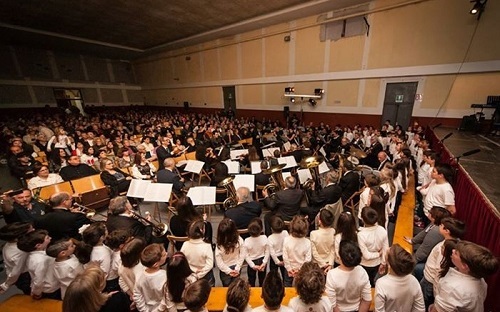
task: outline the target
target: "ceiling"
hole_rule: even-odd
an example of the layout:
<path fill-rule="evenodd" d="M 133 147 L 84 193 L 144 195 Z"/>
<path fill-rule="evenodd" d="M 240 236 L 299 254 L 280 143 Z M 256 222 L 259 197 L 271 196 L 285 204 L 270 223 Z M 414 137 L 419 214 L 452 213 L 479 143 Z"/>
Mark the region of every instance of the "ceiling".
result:
<path fill-rule="evenodd" d="M 127 0 L 104 1 L 100 0 L 60 0 L 28 1 L 0 0 L 0 43 L 5 44 L 30 46 L 53 50 L 59 50 L 119 59 L 132 59 L 156 52 L 175 49 L 264 27 L 308 16 L 337 10 L 368 2 L 369 0 L 201 0 L 143 0 L 139 1 Z"/>

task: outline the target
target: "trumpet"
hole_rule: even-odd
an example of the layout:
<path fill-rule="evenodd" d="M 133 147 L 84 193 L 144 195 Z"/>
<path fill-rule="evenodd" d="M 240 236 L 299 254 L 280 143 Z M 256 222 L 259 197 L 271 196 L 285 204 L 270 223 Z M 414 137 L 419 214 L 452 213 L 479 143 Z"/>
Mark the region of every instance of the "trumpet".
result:
<path fill-rule="evenodd" d="M 85 215 L 88 219 L 92 219 L 96 214 L 96 210 L 94 209 L 92 209 L 82 205 L 75 202 L 74 201 L 73 206 L 79 209 L 78 213 L 79 212 L 86 214 Z"/>
<path fill-rule="evenodd" d="M 162 223 L 155 224 L 155 223 L 145 218 L 134 212 L 132 212 L 132 217 L 140 222 L 144 225 L 147 226 L 151 225 L 153 230 L 152 234 L 156 237 L 160 237 L 164 236 L 167 232 L 168 231 L 168 227 L 166 224 Z"/>

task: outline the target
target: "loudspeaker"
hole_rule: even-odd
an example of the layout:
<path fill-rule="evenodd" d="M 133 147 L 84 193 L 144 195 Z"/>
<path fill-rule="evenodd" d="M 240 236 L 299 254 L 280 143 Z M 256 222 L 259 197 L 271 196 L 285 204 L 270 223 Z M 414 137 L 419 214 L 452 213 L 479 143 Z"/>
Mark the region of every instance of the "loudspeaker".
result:
<path fill-rule="evenodd" d="M 285 119 L 286 118 L 290 117 L 289 116 L 289 110 L 290 112 L 289 106 L 284 106 L 284 111 L 283 111 Z"/>
<path fill-rule="evenodd" d="M 184 105 L 184 109 L 187 110 L 189 109 L 189 102 L 184 102 L 183 105 Z"/>

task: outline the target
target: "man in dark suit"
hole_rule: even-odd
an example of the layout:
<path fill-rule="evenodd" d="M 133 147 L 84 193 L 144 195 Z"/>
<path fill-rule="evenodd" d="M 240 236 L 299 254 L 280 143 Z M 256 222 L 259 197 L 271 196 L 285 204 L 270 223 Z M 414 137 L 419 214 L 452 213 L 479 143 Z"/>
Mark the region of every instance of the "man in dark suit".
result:
<path fill-rule="evenodd" d="M 172 190 L 176 195 L 180 195 L 184 186 L 184 178 L 180 178 L 178 174 L 174 173 L 175 167 L 175 160 L 172 158 L 167 158 L 164 162 L 165 169 L 159 170 L 157 173 L 157 183 L 168 183 L 173 184 Z"/>
<path fill-rule="evenodd" d="M 37 201 L 32 199 L 32 195 L 30 190 L 24 188 L 20 193 L 15 195 L 11 195 L 12 192 L 5 193 L 2 206 L 2 210 L 5 220 L 7 224 L 15 222 L 34 222 L 34 220 L 45 214 L 45 205 Z"/>
<path fill-rule="evenodd" d="M 296 180 L 293 176 L 290 176 L 285 179 L 285 189 L 277 192 L 272 196 L 268 196 L 267 192 L 263 190 L 263 195 L 265 196 L 264 203 L 265 207 L 272 211 L 266 215 L 265 219 L 266 235 L 271 235 L 270 223 L 270 219 L 272 215 L 277 215 L 281 217 L 284 221 L 290 221 L 295 215 L 299 214 L 300 210 L 300 206 L 302 199 L 303 195 L 303 191 L 295 188 Z"/>
<path fill-rule="evenodd" d="M 360 190 L 360 176 L 357 172 L 353 171 L 355 166 L 349 161 L 344 161 L 344 174 L 340 180 L 339 185 L 342 189 L 342 202 L 345 204 L 348 199 L 356 192 Z"/>
<path fill-rule="evenodd" d="M 159 163 L 159 170 L 165 169 L 164 168 L 164 161 L 168 158 L 173 157 L 173 151 L 172 147 L 171 142 L 168 137 L 164 136 L 161 140 L 161 145 L 156 149 L 156 153 Z"/>
<path fill-rule="evenodd" d="M 110 200 L 108 219 L 107 217 L 106 226 L 109 233 L 113 232 L 115 230 L 128 230 L 131 236 L 143 238 L 148 244 L 151 243 L 152 233 L 152 227 L 145 225 L 135 218 L 133 217 L 132 206 L 128 200 L 125 196 L 118 196 Z"/>
<path fill-rule="evenodd" d="M 328 204 L 334 204 L 341 198 L 342 194 L 342 188 L 337 184 L 338 176 L 337 172 L 332 170 L 326 174 L 326 186 L 320 190 L 317 190 L 315 183 L 313 183 L 311 189 L 306 190 L 308 198 L 309 207 L 307 207 L 307 210 L 302 210 L 309 216 L 309 220 L 313 220 L 321 208 Z"/>
<path fill-rule="evenodd" d="M 385 151 L 380 151 L 377 156 L 380 163 L 377 169 L 379 171 L 380 171 L 384 168 L 387 163 L 391 163 L 391 161 L 389 157 Z"/>
<path fill-rule="evenodd" d="M 383 147 L 381 143 L 379 141 L 377 136 L 373 136 L 369 139 L 371 140 L 371 144 L 370 148 L 366 151 L 367 153 L 367 157 L 361 160 L 362 164 L 369 166 L 372 168 L 376 168 L 380 165 L 380 161 L 378 159 L 378 155 L 382 150 L 383 152 Z"/>
<path fill-rule="evenodd" d="M 71 156 L 68 160 L 68 165 L 62 168 L 59 173 L 64 181 L 68 181 L 93 175 L 98 174 L 98 172 L 93 168 L 85 164 L 80 164 L 80 157 L 75 155 L 76 156 Z"/>
<path fill-rule="evenodd" d="M 75 238 L 81 240 L 81 236 L 79 232 L 80 227 L 91 222 L 84 213 L 71 210 L 73 201 L 72 196 L 66 192 L 54 193 L 50 198 L 50 202 L 53 208 L 53 212 L 48 213 L 36 219 L 34 226 L 37 229 L 43 229 L 47 230 L 54 241 L 64 238 Z"/>
<path fill-rule="evenodd" d="M 228 209 L 225 213 L 225 217 L 232 219 L 235 223 L 238 229 L 243 229 L 247 228 L 251 220 L 257 217 L 260 217 L 262 210 L 258 202 L 252 201 L 250 190 L 246 187 L 241 187 L 237 189 L 237 195 L 238 205 L 232 209 Z"/>

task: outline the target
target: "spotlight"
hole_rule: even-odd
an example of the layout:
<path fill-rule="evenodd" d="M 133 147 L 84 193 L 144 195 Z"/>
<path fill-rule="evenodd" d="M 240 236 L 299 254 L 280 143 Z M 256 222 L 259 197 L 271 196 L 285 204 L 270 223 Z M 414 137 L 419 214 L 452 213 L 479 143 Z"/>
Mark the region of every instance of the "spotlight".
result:
<path fill-rule="evenodd" d="M 478 19 L 482 12 L 484 11 L 487 0 L 472 0 L 471 3 L 475 3 L 470 11 L 470 14 L 474 15 L 479 14 Z"/>
<path fill-rule="evenodd" d="M 295 98 L 293 97 L 290 99 L 291 103 L 295 103 Z"/>
<path fill-rule="evenodd" d="M 317 88 L 319 89 L 314 89 L 314 93 L 315 95 L 319 95 L 324 94 L 324 89 L 321 89 Z"/>
<path fill-rule="evenodd" d="M 294 93 L 295 91 L 294 87 L 286 87 L 285 89 L 285 93 Z"/>
<path fill-rule="evenodd" d="M 314 107 L 315 105 L 316 107 L 316 103 L 317 103 L 315 99 L 311 98 L 309 100 L 310 105 Z"/>

